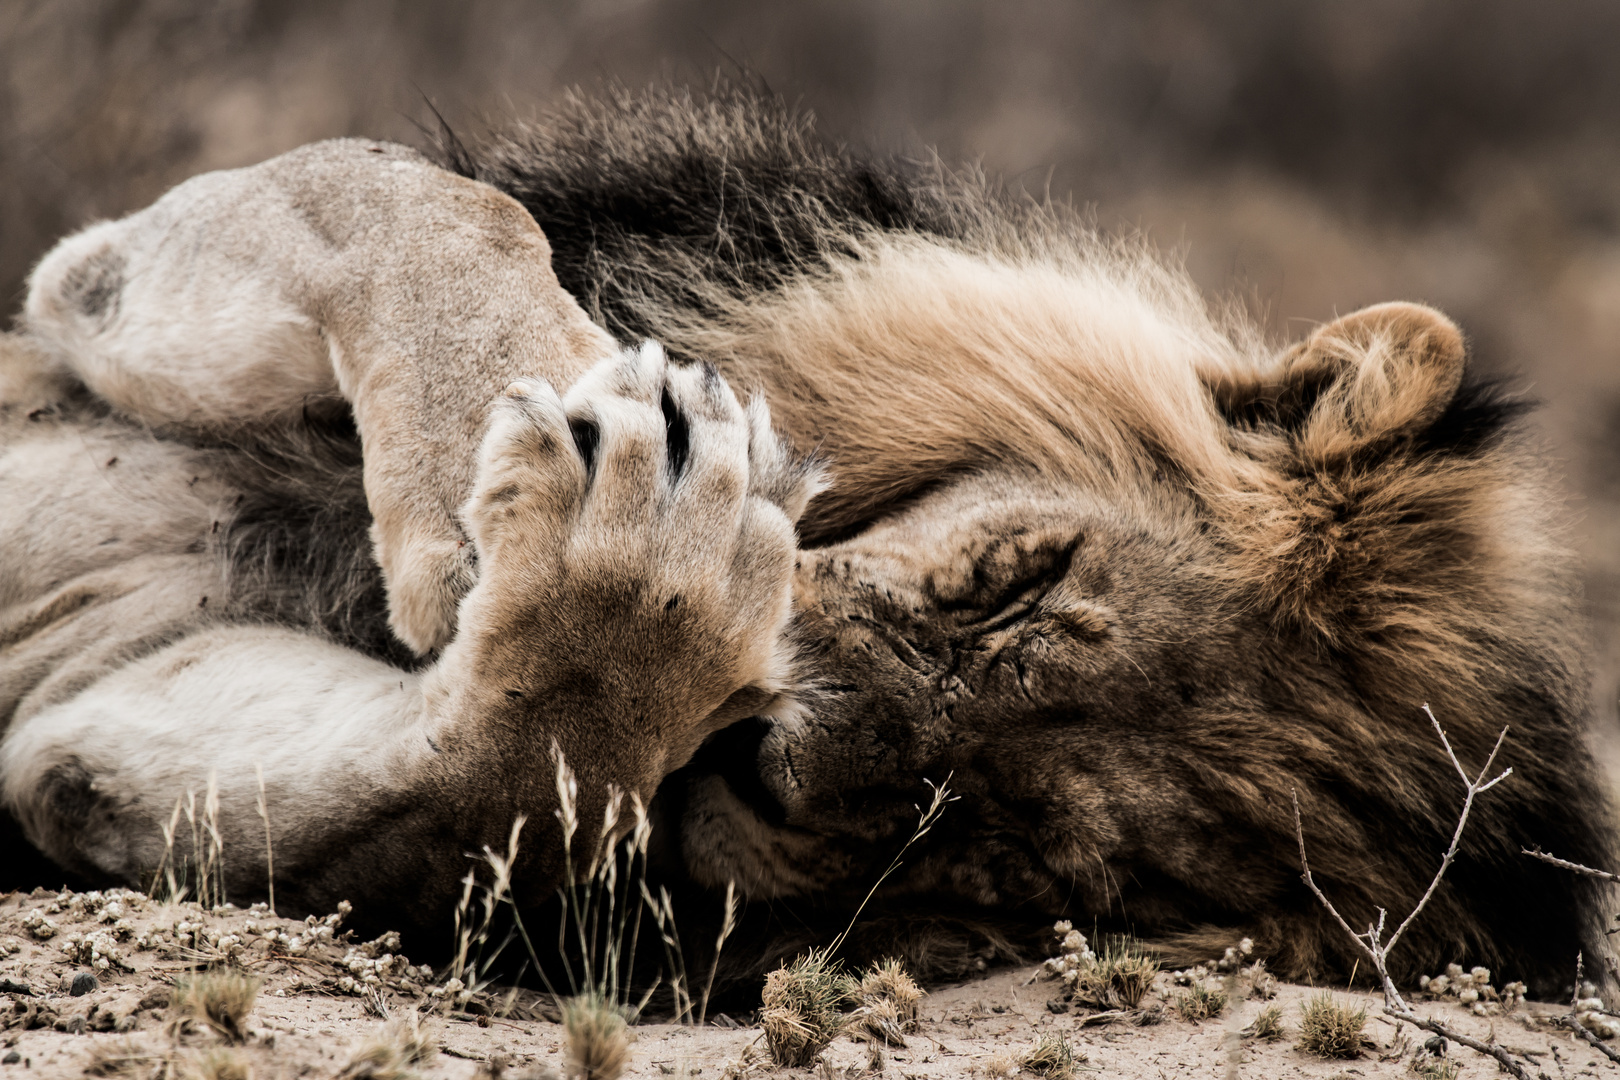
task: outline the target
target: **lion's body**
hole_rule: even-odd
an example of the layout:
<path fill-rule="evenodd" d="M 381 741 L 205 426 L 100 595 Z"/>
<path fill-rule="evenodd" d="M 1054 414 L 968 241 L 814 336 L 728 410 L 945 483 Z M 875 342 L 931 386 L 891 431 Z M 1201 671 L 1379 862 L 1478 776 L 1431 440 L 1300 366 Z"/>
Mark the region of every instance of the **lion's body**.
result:
<path fill-rule="evenodd" d="M 542 227 L 560 286 L 614 337 L 659 339 L 675 357 L 711 361 L 738 390 L 761 393 L 788 442 L 824 457 L 832 484 L 803 511 L 794 587 L 795 703 L 716 733 L 715 706 L 740 689 L 789 690 L 785 661 L 758 654 L 729 668 L 708 645 L 679 722 L 637 712 L 679 681 L 673 667 L 637 683 L 679 641 L 645 621 L 632 672 L 582 680 L 580 664 L 614 670 L 624 643 L 579 620 L 569 635 L 518 616 L 556 580 L 513 561 L 491 570 L 497 533 L 476 531 L 479 571 L 443 659 L 418 673 L 382 630 L 390 614 L 366 533 L 375 459 L 419 461 L 368 435 L 370 389 L 345 387 L 365 437 L 365 489 L 343 436 L 321 456 L 299 418 L 283 418 L 274 456 L 186 433 L 156 438 L 43 374 L 0 383 L 0 488 L 40 507 L 8 528 L 7 616 L 0 688 L 37 652 L 59 689 L 11 708 L 4 766 L 7 797 L 57 859 L 127 878 L 141 867 L 68 835 L 99 820 L 102 765 L 59 783 L 66 733 L 82 748 L 114 723 L 97 693 L 175 711 L 201 686 L 151 668 L 167 649 L 236 672 L 263 639 L 298 651 L 309 679 L 266 704 L 342 741 L 282 795 L 317 854 L 390 822 L 371 895 L 386 895 L 410 844 L 455 828 L 456 814 L 420 817 L 421 792 L 483 816 L 541 805 L 546 776 L 499 776 L 475 799 L 442 769 L 424 789 L 388 732 L 420 722 L 421 702 L 471 694 L 473 714 L 501 716 L 476 687 L 536 655 L 575 674 L 549 686 L 576 711 L 531 720 L 579 744 L 598 779 L 658 792 L 664 875 L 702 891 L 734 881 L 784 928 L 753 957 L 852 909 L 908 836 L 931 779 L 961 795 L 880 896 L 880 910 L 1031 924 L 1068 915 L 1213 953 L 1246 934 L 1288 975 L 1345 970 L 1351 947 L 1299 881 L 1291 801 L 1297 790 L 1317 876 L 1353 921 L 1415 901 L 1449 840 L 1463 789 L 1420 707 L 1431 702 L 1466 765 L 1480 765 L 1502 725 L 1514 776 L 1479 803 L 1460 859 L 1398 959 L 1407 973 L 1461 959 L 1554 988 L 1582 949 L 1600 943 L 1593 887 L 1517 853 L 1534 844 L 1591 864 L 1614 856 L 1612 809 L 1589 749 L 1579 602 L 1548 486 L 1512 405 L 1469 379 L 1457 330 L 1430 310 L 1396 305 L 1345 318 L 1278 355 L 1240 317 L 1215 318 L 1183 275 L 1130 244 L 1107 245 L 1062 212 L 1003 199 L 971 180 L 834 153 L 777 107 L 740 93 L 705 102 L 670 96 L 580 105 L 474 154 L 453 146 L 449 164 L 516 197 Z M 60 587 L 67 567 L 140 580 L 161 597 L 148 614 L 21 621 L 15 614 Z M 266 721 L 231 749 L 227 809 L 250 836 L 252 754 L 286 760 L 298 744 Z M 218 763 L 200 749 L 136 775 L 156 815 Z M 449 385 L 508 354 L 487 338 L 482 361 L 417 349 Z M 429 485 L 467 492 L 474 454 L 465 435 L 423 445 L 466 456 Z M 469 406 L 500 391 L 487 374 L 466 377 L 445 426 L 466 433 Z M 139 550 L 100 545 L 110 521 L 152 521 Z M 486 456 L 487 497 L 550 482 L 525 465 L 501 482 Z M 197 747 L 227 746 L 242 705 L 233 702 Z M 537 772 L 544 745 L 496 754 L 503 767 Z M 368 863 L 351 860 L 307 894 L 319 903 Z M 32 331 L 59 351 L 87 350 L 37 318 Z M 143 510 L 118 511 L 89 493 L 108 483 Z M 578 356 L 536 373 L 567 383 L 586 363 Z M 711 619 L 682 632 L 745 646 Z M 494 643 L 456 668 L 457 650 L 481 634 Z M 300 473 L 341 480 L 322 503 Z M 653 581 L 681 570 L 639 549 Z M 496 719 L 477 738 L 502 739 L 517 720 Z M 596 708 L 620 739 L 579 720 Z M 540 304 L 569 327 L 566 302 Z M 61 418 L 34 412 L 75 399 Z"/>

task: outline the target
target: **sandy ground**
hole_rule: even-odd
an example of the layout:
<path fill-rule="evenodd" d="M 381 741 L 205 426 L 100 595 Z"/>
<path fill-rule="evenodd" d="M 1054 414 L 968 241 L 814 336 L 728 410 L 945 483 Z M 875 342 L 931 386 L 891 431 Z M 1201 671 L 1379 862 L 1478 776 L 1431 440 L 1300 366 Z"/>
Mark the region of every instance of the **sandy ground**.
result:
<path fill-rule="evenodd" d="M 530 993 L 487 995 L 458 1010 L 453 994 L 434 996 L 434 975 L 389 951 L 392 941 L 355 942 L 332 919 L 314 925 L 231 908 L 208 912 L 193 903 L 166 906 L 132 893 L 51 893 L 0 896 L 0 1078 L 97 1075 L 235 1080 L 299 1077 L 540 1077 L 568 1072 L 566 1037 L 546 1001 Z M 1378 1002 L 1362 990 L 1336 992 L 1340 1002 L 1369 1007 L 1366 1048 L 1352 1060 L 1323 1060 L 1296 1047 L 1301 1004 L 1317 990 L 1281 984 L 1272 1000 L 1249 996 L 1248 979 L 1226 978 L 1233 1001 L 1221 1015 L 1195 1025 L 1176 1016 L 1174 978 L 1161 973 L 1144 1006 L 1163 1005 L 1161 1022 L 1147 1026 L 1061 1002 L 1060 985 L 1033 967 L 998 970 L 970 983 L 937 989 L 922 1000 L 920 1024 L 903 1046 L 875 1046 L 840 1037 L 810 1069 L 777 1069 L 769 1063 L 760 1029 L 743 1016 L 736 1026 L 637 1025 L 626 1077 L 794 1075 L 827 1079 L 1037 1075 L 1016 1063 L 1040 1038 L 1063 1036 L 1075 1050 L 1075 1076 L 1254 1078 L 1290 1077 L 1353 1078 L 1412 1076 L 1412 1056 L 1426 1039 L 1377 1017 Z M 1553 1024 L 1563 1007 L 1530 1003 L 1498 1016 L 1478 1017 L 1451 1000 L 1425 1003 L 1420 1010 L 1472 1035 L 1494 1038 L 1515 1053 L 1529 1055 L 1550 1078 L 1612 1075 L 1617 1067 Z M 181 1031 L 171 999 L 175 982 L 207 966 L 248 972 L 262 981 L 238 1045 L 208 1031 Z M 370 1070 L 355 1061 L 368 1046 L 415 1013 L 422 1013 L 439 1049 L 404 1074 Z M 1270 1043 L 1243 1033 L 1263 1008 L 1279 1004 L 1288 1031 Z M 1461 1076 L 1496 1076 L 1496 1063 L 1453 1047 Z"/>

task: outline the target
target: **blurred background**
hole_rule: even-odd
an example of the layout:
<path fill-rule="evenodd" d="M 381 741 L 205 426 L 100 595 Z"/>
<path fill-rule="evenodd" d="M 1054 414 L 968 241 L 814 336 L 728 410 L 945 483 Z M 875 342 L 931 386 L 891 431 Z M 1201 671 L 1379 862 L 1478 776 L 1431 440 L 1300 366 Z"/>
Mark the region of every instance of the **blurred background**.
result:
<path fill-rule="evenodd" d="M 1522 375 L 1572 487 L 1600 663 L 1598 694 L 1613 734 L 1620 669 L 1620 66 L 1620 5 L 1608 0 L 980 0 L 463 0 L 0 0 L 0 297 L 10 318 L 30 265 L 66 230 L 140 207 L 194 172 L 251 163 L 313 139 L 354 133 L 421 143 L 430 99 L 462 134 L 474 136 L 577 85 L 669 79 L 705 84 L 718 72 L 748 72 L 819 117 L 821 130 L 841 142 L 976 161 L 1011 185 L 1091 207 L 1103 228 L 1141 230 L 1181 255 L 1206 291 L 1244 297 L 1280 339 L 1370 302 L 1405 297 L 1433 302 L 1463 323 L 1485 368 Z"/>

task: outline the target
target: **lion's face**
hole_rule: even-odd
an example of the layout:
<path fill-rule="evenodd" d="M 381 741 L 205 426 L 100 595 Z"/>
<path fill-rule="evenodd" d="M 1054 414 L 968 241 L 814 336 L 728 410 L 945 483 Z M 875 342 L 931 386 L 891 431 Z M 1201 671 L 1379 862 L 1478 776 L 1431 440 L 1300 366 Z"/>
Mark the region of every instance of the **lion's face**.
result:
<path fill-rule="evenodd" d="M 1166 802 L 1182 765 L 1162 750 L 1172 732 L 1251 696 L 1237 684 L 1240 665 L 1221 662 L 1241 638 L 1242 619 L 1223 609 L 1211 573 L 1217 554 L 1188 497 L 1167 484 L 1153 492 L 1077 490 L 1023 472 L 965 478 L 846 542 L 802 553 L 796 583 L 799 629 L 822 678 L 807 702 L 810 719 L 793 724 L 763 723 L 724 733 L 686 774 L 683 855 L 696 877 L 713 886 L 734 878 L 752 897 L 786 896 L 835 888 L 862 894 L 909 836 L 930 793 L 920 781 L 946 782 L 961 797 L 937 828 L 953 855 L 948 863 L 915 851 L 902 878 L 910 887 L 984 904 L 1026 901 L 1044 893 L 1053 909 L 1079 899 L 1069 881 L 1092 884 L 1091 910 L 1106 910 L 1113 885 L 1099 873 L 1102 854 L 1131 859 L 1145 815 L 1167 820 L 1153 843 L 1162 858 L 1202 813 Z"/>

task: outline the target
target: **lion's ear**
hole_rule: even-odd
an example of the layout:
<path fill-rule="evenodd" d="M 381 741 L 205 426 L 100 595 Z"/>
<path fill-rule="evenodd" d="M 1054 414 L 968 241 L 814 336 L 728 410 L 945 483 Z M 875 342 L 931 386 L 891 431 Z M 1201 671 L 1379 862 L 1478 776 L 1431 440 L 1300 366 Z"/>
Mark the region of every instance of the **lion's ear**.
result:
<path fill-rule="evenodd" d="M 1291 433 L 1296 453 L 1317 463 L 1342 459 L 1368 447 L 1422 432 L 1444 413 L 1461 386 L 1467 354 L 1460 329 L 1444 315 L 1424 305 L 1396 302 L 1369 307 L 1326 324 L 1283 356 L 1277 369 L 1258 377 L 1216 380 L 1211 387 L 1219 408 L 1237 425 L 1282 427 Z"/>
<path fill-rule="evenodd" d="M 1212 393 L 1231 424 L 1234 458 L 1253 466 L 1229 494 L 1214 503 L 1228 533 L 1233 574 L 1258 589 L 1258 602 L 1284 623 L 1311 630 L 1343 647 L 1375 640 L 1388 644 L 1410 629 L 1408 642 L 1452 640 L 1470 611 L 1465 604 L 1491 579 L 1511 576 L 1490 566 L 1503 550 L 1514 508 L 1525 506 L 1524 480 L 1512 454 L 1499 452 L 1512 420 L 1525 407 L 1492 384 L 1465 381 L 1466 351 L 1458 327 L 1436 311 L 1414 304 L 1384 304 L 1327 324 L 1278 359 L 1269 372 L 1212 384 Z"/>

